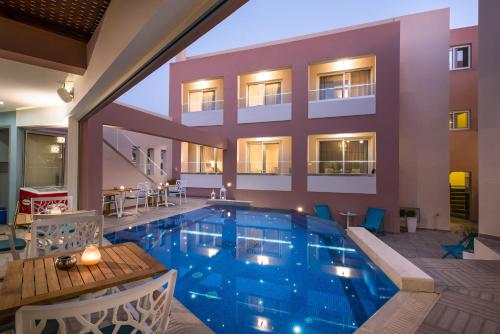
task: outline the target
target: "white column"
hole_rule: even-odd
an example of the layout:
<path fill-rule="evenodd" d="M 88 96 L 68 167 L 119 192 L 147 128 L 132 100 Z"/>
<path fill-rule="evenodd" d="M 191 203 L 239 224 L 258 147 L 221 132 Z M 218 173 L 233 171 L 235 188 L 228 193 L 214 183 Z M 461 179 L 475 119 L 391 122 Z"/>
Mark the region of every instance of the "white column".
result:
<path fill-rule="evenodd" d="M 66 144 L 67 152 L 66 160 L 67 166 L 67 181 L 68 195 L 73 197 L 73 202 L 76 207 L 78 207 L 78 166 L 79 156 L 78 152 L 79 140 L 79 125 L 78 121 L 74 118 L 68 118 L 68 127 L 67 146 Z"/>

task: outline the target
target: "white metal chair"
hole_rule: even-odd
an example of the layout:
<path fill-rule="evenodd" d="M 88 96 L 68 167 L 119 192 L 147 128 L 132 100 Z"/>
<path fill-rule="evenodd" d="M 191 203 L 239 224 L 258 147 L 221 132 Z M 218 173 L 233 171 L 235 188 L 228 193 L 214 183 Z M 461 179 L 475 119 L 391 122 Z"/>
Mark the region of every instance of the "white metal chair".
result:
<path fill-rule="evenodd" d="M 136 215 L 138 212 L 139 201 L 142 200 L 144 201 L 144 209 L 148 208 L 148 204 L 147 195 L 148 190 L 146 184 L 141 182 L 137 184 L 137 190 L 130 193 L 130 192 L 126 195 L 125 199 L 129 199 L 136 200 Z"/>
<path fill-rule="evenodd" d="M 176 183 L 177 184 L 173 187 L 169 188 L 169 193 L 171 194 L 178 195 L 179 197 L 179 205 L 183 204 L 182 203 L 182 195 L 187 203 L 187 194 L 186 190 L 187 186 L 187 181 L 185 180 L 177 180 Z"/>
<path fill-rule="evenodd" d="M 158 208 L 159 204 L 159 200 L 161 196 L 160 191 L 152 186 L 154 185 L 149 182 L 147 180 L 144 184 L 147 190 L 147 192 L 146 192 L 148 200 L 150 199 L 148 198 L 154 198 L 156 202 L 156 205 Z"/>
<path fill-rule="evenodd" d="M 118 202 L 118 198 L 116 197 L 120 196 L 120 193 L 116 192 L 118 193 L 113 193 L 103 194 L 102 197 L 102 211 L 104 212 L 105 207 L 106 205 L 110 205 L 110 209 L 111 209 L 111 205 L 114 205 L 116 213 L 119 217 L 120 213 L 120 208 Z"/>
<path fill-rule="evenodd" d="M 15 314 L 15 334 L 63 333 L 136 333 L 151 334 L 155 333 L 162 334 L 166 333 L 170 318 L 170 312 L 177 275 L 177 270 L 170 270 L 168 273 L 133 288 L 90 300 L 77 301 L 48 305 L 33 305 L 21 307 Z"/>
<path fill-rule="evenodd" d="M 40 197 L 31 199 L 31 214 L 50 214 L 52 209 L 58 208 L 61 212 L 69 211 L 73 211 L 73 201 L 72 196 L 62 196 L 58 197 Z"/>
<path fill-rule="evenodd" d="M 103 219 L 103 215 L 95 215 L 95 211 L 90 211 L 86 213 L 70 215 L 52 216 L 47 219 L 38 219 L 33 221 L 31 236 L 30 254 L 32 257 L 73 250 L 83 249 L 87 244 L 95 244 L 102 245 Z"/>

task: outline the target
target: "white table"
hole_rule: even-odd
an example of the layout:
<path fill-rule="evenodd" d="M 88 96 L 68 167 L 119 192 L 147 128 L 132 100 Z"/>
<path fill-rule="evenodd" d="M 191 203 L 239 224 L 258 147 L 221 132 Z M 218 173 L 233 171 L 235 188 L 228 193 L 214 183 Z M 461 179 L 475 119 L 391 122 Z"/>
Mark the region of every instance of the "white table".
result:
<path fill-rule="evenodd" d="M 340 215 L 346 217 L 346 227 L 347 229 L 350 225 L 350 218 L 353 217 L 353 218 L 358 215 L 357 214 L 348 210 L 349 211 L 343 212 L 339 212 Z"/>

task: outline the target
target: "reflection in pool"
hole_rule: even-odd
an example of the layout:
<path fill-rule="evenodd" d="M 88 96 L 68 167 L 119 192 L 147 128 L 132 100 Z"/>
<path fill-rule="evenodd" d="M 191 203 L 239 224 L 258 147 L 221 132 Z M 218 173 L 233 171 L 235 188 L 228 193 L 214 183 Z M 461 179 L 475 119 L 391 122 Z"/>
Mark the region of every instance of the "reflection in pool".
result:
<path fill-rule="evenodd" d="M 106 235 L 112 243 L 131 241 L 137 243 L 167 267 L 177 269 L 179 273 L 175 294 L 176 298 L 217 333 L 352 333 L 390 298 L 397 292 L 397 288 L 346 235 L 344 229 L 329 221 L 288 211 L 212 206 Z"/>

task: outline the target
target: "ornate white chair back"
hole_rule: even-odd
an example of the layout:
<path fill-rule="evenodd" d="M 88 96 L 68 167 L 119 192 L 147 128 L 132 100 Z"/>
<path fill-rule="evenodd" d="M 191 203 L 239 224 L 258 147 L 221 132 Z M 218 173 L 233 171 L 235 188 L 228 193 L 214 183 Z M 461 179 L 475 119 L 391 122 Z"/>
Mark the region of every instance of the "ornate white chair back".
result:
<path fill-rule="evenodd" d="M 165 334 L 167 330 L 177 274 L 177 270 L 170 270 L 169 272 L 156 279 L 147 282 L 139 286 L 116 293 L 93 299 L 48 305 L 33 305 L 21 307 L 15 314 L 15 334 L 36 334 L 43 333 L 46 327 L 58 327 L 56 331 L 61 334 L 72 333 L 99 333 L 108 332 L 119 333 L 123 332 L 132 333 L 145 333 L 150 334 L 154 333 Z"/>
<path fill-rule="evenodd" d="M 73 211 L 73 201 L 72 196 L 62 196 L 58 197 L 47 197 L 31 198 L 31 214 L 50 214 L 52 209 L 58 208 L 62 212 L 69 211 Z"/>
<path fill-rule="evenodd" d="M 95 244 L 102 245 L 103 221 L 103 215 L 91 215 L 87 213 L 87 215 L 76 214 L 70 215 L 52 216 L 51 218 L 34 220 L 31 231 L 32 237 L 32 242 L 30 248 L 30 254 L 34 257 L 55 253 L 82 249 L 89 244 Z"/>

